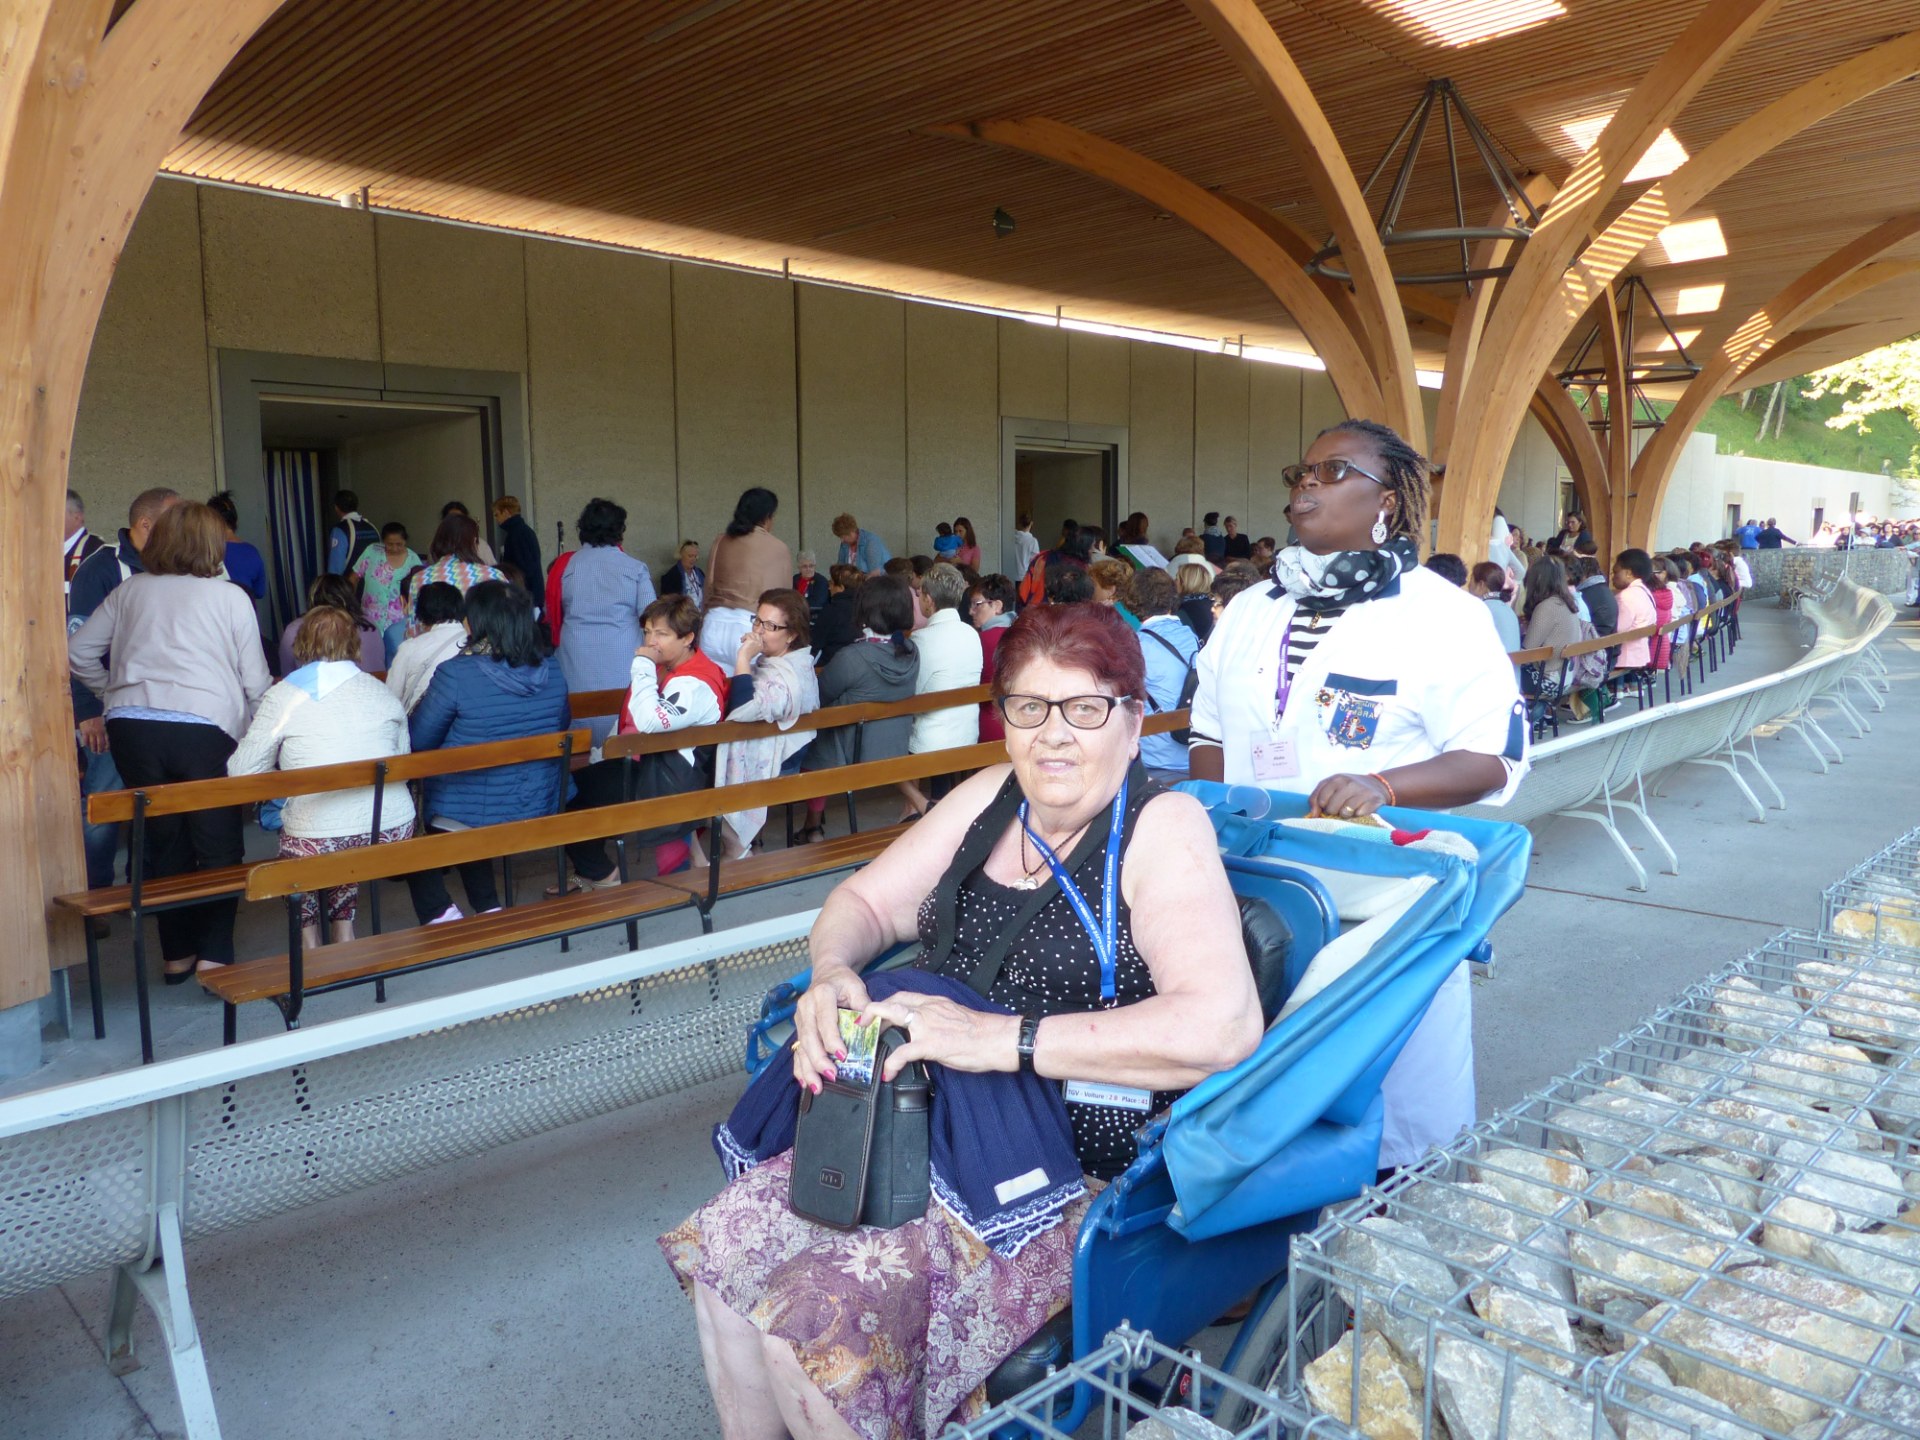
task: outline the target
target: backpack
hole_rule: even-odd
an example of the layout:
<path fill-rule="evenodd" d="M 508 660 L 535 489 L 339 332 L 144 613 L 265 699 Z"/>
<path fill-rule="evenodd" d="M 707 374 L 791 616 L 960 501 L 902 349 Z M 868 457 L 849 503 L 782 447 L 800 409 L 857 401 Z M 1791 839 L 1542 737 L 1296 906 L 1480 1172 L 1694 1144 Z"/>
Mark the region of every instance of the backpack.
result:
<path fill-rule="evenodd" d="M 1198 681 L 1197 665 L 1198 647 L 1192 659 L 1185 659 L 1171 642 L 1143 625 L 1138 633 L 1157 642 L 1178 660 L 1184 660 L 1186 672 L 1175 710 L 1186 710 L 1190 712 Z M 1181 727 L 1166 733 L 1178 744 L 1184 745 L 1189 742 L 1191 731 L 1189 727 Z M 1149 694 L 1148 703 L 1150 708 L 1157 710 Z"/>
<path fill-rule="evenodd" d="M 362 517 L 356 516 L 350 519 L 343 519 L 334 525 L 334 531 L 347 531 L 349 543 L 345 564 L 341 573 L 351 576 L 360 558 L 367 550 L 380 544 L 380 536 L 378 530 Z"/>
<path fill-rule="evenodd" d="M 1609 650 L 1601 649 L 1575 657 L 1570 663 L 1567 685 L 1570 690 L 1585 690 L 1597 688 L 1605 681 L 1610 671 Z M 1576 617 L 1582 643 L 1600 638 L 1599 633 L 1590 620 L 1580 620 Z"/>

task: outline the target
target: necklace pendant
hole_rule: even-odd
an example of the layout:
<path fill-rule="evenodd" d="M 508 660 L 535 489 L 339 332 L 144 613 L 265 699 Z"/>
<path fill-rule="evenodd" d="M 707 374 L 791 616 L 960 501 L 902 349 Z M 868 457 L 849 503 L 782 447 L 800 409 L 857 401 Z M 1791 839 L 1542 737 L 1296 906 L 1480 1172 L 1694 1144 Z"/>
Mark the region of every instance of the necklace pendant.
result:
<path fill-rule="evenodd" d="M 1028 874 L 1010 883 L 1009 888 L 1027 891 L 1038 889 L 1045 881 L 1046 876 L 1038 874 Z"/>

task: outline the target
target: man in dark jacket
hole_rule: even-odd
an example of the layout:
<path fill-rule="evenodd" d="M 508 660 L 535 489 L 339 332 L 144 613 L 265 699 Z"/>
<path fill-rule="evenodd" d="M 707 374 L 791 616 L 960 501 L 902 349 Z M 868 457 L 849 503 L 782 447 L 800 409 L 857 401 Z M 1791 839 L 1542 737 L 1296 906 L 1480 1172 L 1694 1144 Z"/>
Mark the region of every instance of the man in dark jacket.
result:
<path fill-rule="evenodd" d="M 541 601 L 545 575 L 541 547 L 534 529 L 522 516 L 520 503 L 515 496 L 503 495 L 494 502 L 492 511 L 500 541 L 498 556 L 503 565 L 511 565 L 518 570 L 522 585 L 534 598 L 537 606 Z"/>
<path fill-rule="evenodd" d="M 1788 537 L 1778 528 L 1776 520 L 1770 516 L 1756 538 L 1757 549 L 1779 549 L 1785 544 L 1797 545 L 1799 542 Z"/>
<path fill-rule="evenodd" d="M 73 571 L 67 587 L 67 633 L 71 636 L 128 576 L 142 572 L 140 554 L 158 517 L 181 499 L 173 489 L 160 487 L 141 492 L 130 504 L 127 528 L 120 530 L 116 546 L 98 545 Z M 69 679 L 76 726 L 83 813 L 87 797 L 123 788 L 108 747 L 102 701 L 89 688 Z M 84 824 L 84 849 L 89 889 L 111 886 L 114 859 L 121 833 L 118 824 Z"/>

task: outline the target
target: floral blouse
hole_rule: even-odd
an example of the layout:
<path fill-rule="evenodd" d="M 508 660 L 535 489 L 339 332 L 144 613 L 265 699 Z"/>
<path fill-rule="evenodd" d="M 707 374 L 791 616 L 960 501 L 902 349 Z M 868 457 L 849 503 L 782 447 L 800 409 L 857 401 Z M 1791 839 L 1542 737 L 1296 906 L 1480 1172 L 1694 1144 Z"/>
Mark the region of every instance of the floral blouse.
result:
<path fill-rule="evenodd" d="M 370 545 L 355 564 L 352 574 L 363 583 L 362 601 L 365 618 L 379 630 L 407 619 L 408 603 L 402 584 L 404 578 L 423 564 L 421 558 L 409 548 L 398 566 L 389 559 L 383 547 Z"/>

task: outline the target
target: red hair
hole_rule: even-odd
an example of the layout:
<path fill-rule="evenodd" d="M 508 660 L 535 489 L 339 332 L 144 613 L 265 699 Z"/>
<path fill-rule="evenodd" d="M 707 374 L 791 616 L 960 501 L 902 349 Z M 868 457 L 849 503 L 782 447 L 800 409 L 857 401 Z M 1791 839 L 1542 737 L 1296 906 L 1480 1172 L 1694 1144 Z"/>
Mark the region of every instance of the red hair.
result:
<path fill-rule="evenodd" d="M 996 651 L 993 692 L 997 700 L 1015 691 L 1014 681 L 1029 664 L 1043 659 L 1063 668 L 1086 671 L 1116 695 L 1140 702 L 1146 699 L 1144 655 L 1138 639 L 1113 607 L 1087 602 L 1033 606 L 1024 611 L 1004 635 Z"/>

